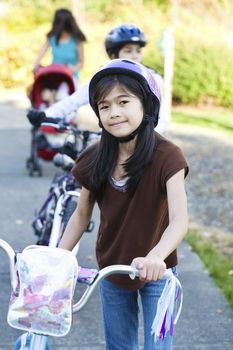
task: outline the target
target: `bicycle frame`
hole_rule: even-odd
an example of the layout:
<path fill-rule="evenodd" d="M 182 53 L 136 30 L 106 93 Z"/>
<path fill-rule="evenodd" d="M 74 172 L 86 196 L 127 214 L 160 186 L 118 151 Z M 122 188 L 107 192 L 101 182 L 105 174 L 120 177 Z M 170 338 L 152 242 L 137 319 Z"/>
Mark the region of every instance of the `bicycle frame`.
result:
<path fill-rule="evenodd" d="M 52 237 L 52 235 L 56 237 L 52 239 L 53 243 L 56 238 L 58 242 L 58 237 L 61 233 L 61 225 L 62 217 L 61 215 L 64 201 L 73 196 L 77 197 L 77 193 L 74 191 L 75 187 L 75 180 L 73 180 L 73 184 L 71 186 L 67 186 L 69 179 L 72 175 L 66 174 L 61 176 L 58 180 L 55 180 L 55 184 L 52 184 L 50 191 L 46 200 L 39 211 L 36 217 L 33 221 L 32 225 L 35 231 L 35 234 L 43 240 L 43 236 L 44 232 L 41 229 L 45 229 L 44 224 L 50 220 L 52 227 L 50 235 L 50 240 Z M 69 187 L 73 191 L 68 191 L 66 187 Z M 52 205 L 49 212 L 48 209 L 51 202 Z M 59 205 L 57 204 L 59 200 Z"/>
<path fill-rule="evenodd" d="M 63 205 L 70 198 L 79 196 L 74 192 L 79 190 L 79 186 L 74 178 L 69 172 L 70 169 L 74 163 L 74 162 L 68 155 L 64 154 L 63 155 L 58 153 L 54 158 L 54 164 L 57 166 L 62 168 L 65 172 L 65 173 L 57 177 L 55 177 L 50 188 L 48 197 L 42 206 L 32 224 L 36 235 L 40 236 L 39 244 L 48 244 L 46 235 L 50 230 L 50 238 L 52 246 L 55 246 L 56 242 L 58 243 L 62 233 L 61 231 L 62 217 L 61 218 Z M 76 135 L 76 145 L 80 139 L 82 145 L 81 149 L 78 150 L 78 154 L 87 147 L 88 143 L 93 136 L 99 136 L 99 133 L 79 130 L 74 126 L 70 125 L 65 127 L 74 135 Z M 51 202 L 52 204 L 54 201 L 55 205 L 49 213 L 47 210 Z M 55 124 L 49 123 L 43 123 L 44 124 L 53 126 Z M 49 226 L 49 230 L 46 226 L 46 221 Z M 63 156 L 63 158 L 57 158 L 57 156 Z M 91 231 L 90 227 L 88 231 Z"/>

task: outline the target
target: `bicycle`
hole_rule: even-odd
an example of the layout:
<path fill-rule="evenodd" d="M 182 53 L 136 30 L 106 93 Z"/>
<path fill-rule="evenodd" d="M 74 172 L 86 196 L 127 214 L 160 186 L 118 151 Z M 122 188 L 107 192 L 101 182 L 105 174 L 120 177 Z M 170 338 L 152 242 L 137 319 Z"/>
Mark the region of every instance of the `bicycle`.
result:
<path fill-rule="evenodd" d="M 132 279 L 138 276 L 138 272 L 134 267 L 126 265 L 111 265 L 99 271 L 90 269 L 86 269 L 85 274 L 91 278 L 85 278 L 88 282 L 88 286 L 78 301 L 78 302 L 72 305 L 72 313 L 75 313 L 82 309 L 87 303 L 96 288 L 99 284 L 101 280 L 113 274 L 117 273 L 129 275 Z M 20 287 L 25 281 L 20 280 L 22 273 L 19 267 L 21 262 L 21 268 L 25 263 L 25 259 L 22 261 L 23 252 L 32 249 L 33 257 L 33 264 L 38 260 L 34 259 L 36 250 L 42 248 L 38 246 L 32 246 L 26 247 L 22 253 L 16 254 L 12 247 L 4 240 L 0 239 L 0 248 L 3 249 L 8 256 L 10 268 L 10 277 L 12 289 L 13 290 L 12 295 L 20 295 Z M 15 325 L 13 327 L 21 330 L 25 329 L 27 333 L 23 334 L 16 342 L 13 350 L 51 350 L 48 341 L 48 337 L 51 336 L 46 330 L 42 332 L 41 330 L 34 329 L 30 333 L 31 322 L 31 318 L 28 326 L 24 323 L 24 327 Z M 173 274 L 171 270 L 166 270 L 164 277 L 168 279 L 164 289 L 168 288 L 167 295 L 162 294 L 158 304 L 157 313 L 155 319 L 161 322 L 157 325 L 160 333 L 164 326 L 163 320 L 167 312 L 167 305 L 171 302 L 172 298 L 175 300 L 176 294 L 171 298 L 172 285 L 178 286 L 181 292 L 181 286 L 177 278 Z M 57 251 L 52 256 L 53 258 L 59 254 L 64 252 L 65 255 L 70 254 L 69 257 L 73 259 L 72 263 L 76 269 L 77 260 L 75 259 L 73 254 L 62 249 L 58 248 L 53 248 Z M 174 322 L 175 325 L 179 317 L 182 305 L 182 300 Z M 41 247 L 47 249 L 44 256 L 48 257 L 51 251 L 52 253 L 51 247 Z M 32 306 L 24 303 L 20 306 L 20 310 L 29 308 Z M 9 316 L 10 309 L 9 307 L 8 316 L 8 322 L 11 327 L 12 325 L 12 321 Z M 43 324 L 45 315 L 40 316 L 39 323 Z M 74 281 L 76 281 L 77 274 L 72 272 L 72 277 Z M 81 281 L 78 273 L 78 280 L 83 283 L 82 272 L 81 273 Z M 63 336 L 57 330 L 55 335 L 52 336 Z M 41 306 L 46 307 L 52 307 L 49 303 Z M 23 269 L 27 271 L 27 275 L 30 275 L 30 269 Z M 58 279 L 61 279 L 61 274 L 58 270 Z M 72 296 L 70 293 L 69 300 L 72 304 Z M 164 308 L 163 313 L 161 311 L 161 303 L 163 303 L 162 307 Z M 164 297 L 169 294 L 170 299 Z M 47 299 L 51 300 L 51 294 Z M 76 282 L 73 283 L 71 291 Z M 18 270 L 16 268 L 19 261 Z M 40 285 L 41 287 L 41 275 L 40 277 Z M 39 304 L 36 304 L 37 308 L 39 308 Z M 34 295 L 31 287 L 32 296 Z M 30 260 L 27 267 L 30 266 Z M 83 269 L 79 268 L 79 272 Z M 23 294 L 25 296 L 25 288 Z M 32 274 L 34 276 L 34 270 Z M 55 328 L 56 323 L 54 325 Z"/>
<path fill-rule="evenodd" d="M 58 153 L 54 156 L 53 161 L 54 165 L 62 169 L 62 173 L 55 175 L 53 179 L 46 199 L 33 220 L 32 225 L 35 234 L 38 238 L 37 243 L 39 245 L 44 245 L 57 246 L 62 236 L 67 224 L 77 205 L 81 187 L 73 176 L 70 171 L 74 164 L 74 159 L 94 140 L 99 137 L 99 133 L 82 130 L 80 130 L 74 126 L 66 123 L 60 120 L 59 123 L 55 120 L 51 118 L 44 118 L 42 124 L 43 125 L 55 125 L 72 133 L 76 138 L 75 146 L 69 142 L 64 144 L 62 149 L 62 153 Z M 85 232 L 91 232 L 94 227 L 94 222 L 91 220 Z M 74 253 L 77 254 L 78 246 L 74 249 Z"/>

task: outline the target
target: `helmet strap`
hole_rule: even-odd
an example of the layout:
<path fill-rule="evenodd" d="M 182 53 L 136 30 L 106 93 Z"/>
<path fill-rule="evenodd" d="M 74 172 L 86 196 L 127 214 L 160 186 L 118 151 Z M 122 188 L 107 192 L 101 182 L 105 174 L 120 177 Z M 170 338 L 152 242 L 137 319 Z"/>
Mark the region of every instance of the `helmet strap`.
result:
<path fill-rule="evenodd" d="M 136 129 L 130 134 L 126 136 L 122 137 L 116 137 L 112 135 L 119 143 L 125 143 L 130 141 L 134 139 L 138 134 L 148 123 L 151 118 L 149 115 L 145 115 L 140 125 L 139 125 L 137 129 Z M 103 126 L 99 118 L 99 125 L 102 129 L 103 127 Z M 105 131 L 107 132 L 106 129 Z"/>

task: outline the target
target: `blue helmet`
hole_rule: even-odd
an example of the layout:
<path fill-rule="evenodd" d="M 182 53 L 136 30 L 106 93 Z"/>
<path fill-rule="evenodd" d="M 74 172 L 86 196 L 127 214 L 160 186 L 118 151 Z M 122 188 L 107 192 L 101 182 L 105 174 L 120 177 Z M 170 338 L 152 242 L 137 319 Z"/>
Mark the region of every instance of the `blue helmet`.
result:
<path fill-rule="evenodd" d="M 149 70 L 143 65 L 135 62 L 131 60 L 123 59 L 115 59 L 110 61 L 106 64 L 101 67 L 94 75 L 91 80 L 89 86 L 89 100 L 90 104 L 94 111 L 98 115 L 98 109 L 96 103 L 93 98 L 93 94 L 96 84 L 104 77 L 108 75 L 121 74 L 127 75 L 139 81 L 147 95 L 149 97 L 155 102 L 156 110 L 154 124 L 157 125 L 158 119 L 158 114 L 160 103 L 161 98 L 160 94 L 159 89 L 153 76 Z"/>
<path fill-rule="evenodd" d="M 130 43 L 131 44 L 137 44 L 143 47 L 146 45 L 147 41 L 144 34 L 141 30 L 141 29 L 136 26 L 132 24 L 125 24 L 117 27 L 111 30 L 108 34 L 105 40 L 105 48 L 110 58 L 111 58 L 112 54 L 118 55 L 119 50 L 126 44 Z"/>

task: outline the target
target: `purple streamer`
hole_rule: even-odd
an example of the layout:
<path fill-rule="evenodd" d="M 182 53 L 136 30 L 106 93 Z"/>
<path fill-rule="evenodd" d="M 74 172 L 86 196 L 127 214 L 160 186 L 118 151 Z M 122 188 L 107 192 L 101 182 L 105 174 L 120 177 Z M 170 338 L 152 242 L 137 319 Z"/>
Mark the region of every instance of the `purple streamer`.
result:
<path fill-rule="evenodd" d="M 160 332 L 159 340 L 160 338 L 160 340 L 164 340 L 166 332 L 166 322 L 167 312 L 166 312 L 162 325 Z"/>
<path fill-rule="evenodd" d="M 174 327 L 172 315 L 171 314 L 170 327 L 170 336 L 173 336 L 174 331 Z"/>

